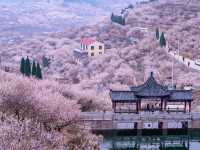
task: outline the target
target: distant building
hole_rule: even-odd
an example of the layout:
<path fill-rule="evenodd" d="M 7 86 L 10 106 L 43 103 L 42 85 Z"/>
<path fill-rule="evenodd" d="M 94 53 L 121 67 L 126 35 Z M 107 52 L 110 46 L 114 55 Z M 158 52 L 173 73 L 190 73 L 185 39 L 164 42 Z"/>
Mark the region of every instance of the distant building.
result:
<path fill-rule="evenodd" d="M 183 89 L 186 90 L 194 90 L 195 88 L 192 84 L 188 84 L 184 86 Z"/>
<path fill-rule="evenodd" d="M 19 71 L 17 66 L 15 64 L 6 62 L 2 62 L 0 65 L 0 69 L 6 72 L 8 72 L 13 73 L 13 72 L 17 73 Z"/>
<path fill-rule="evenodd" d="M 74 57 L 74 61 L 78 64 L 81 64 L 87 61 L 88 59 L 88 55 L 87 51 L 83 51 L 82 49 L 74 49 L 73 52 Z"/>
<path fill-rule="evenodd" d="M 77 48 L 73 50 L 74 58 L 76 62 L 76 63 L 81 64 L 82 59 L 85 63 L 85 59 L 86 61 L 88 57 L 96 57 L 104 54 L 105 52 L 105 48 L 104 44 L 94 39 L 86 38 L 82 39 L 81 38 L 80 47 L 81 48 Z"/>
<path fill-rule="evenodd" d="M 93 39 L 85 38 L 81 40 L 81 48 L 82 50 L 87 52 L 89 57 L 98 56 L 104 54 L 104 44 L 100 42 Z"/>

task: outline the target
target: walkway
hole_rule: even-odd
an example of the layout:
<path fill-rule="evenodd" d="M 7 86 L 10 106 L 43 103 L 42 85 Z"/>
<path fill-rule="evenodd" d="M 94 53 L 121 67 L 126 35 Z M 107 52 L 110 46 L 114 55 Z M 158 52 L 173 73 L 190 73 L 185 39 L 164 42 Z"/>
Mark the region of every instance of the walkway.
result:
<path fill-rule="evenodd" d="M 171 113 L 163 112 L 153 112 L 155 113 L 149 112 L 142 112 L 138 114 L 130 113 L 114 113 L 110 111 L 108 112 L 83 112 L 81 116 L 81 119 L 87 121 L 85 120 L 90 120 L 90 121 L 94 120 L 98 121 L 97 120 L 101 121 L 105 120 L 109 121 L 116 120 L 130 121 L 139 120 L 147 120 L 156 119 L 154 120 L 161 119 L 168 119 L 172 120 L 177 119 L 184 119 L 182 120 L 189 119 L 200 119 L 200 113 L 193 112 L 191 113 L 172 112 Z"/>
<path fill-rule="evenodd" d="M 192 69 L 194 69 L 200 71 L 200 66 L 195 64 L 195 61 L 188 58 L 186 58 L 176 53 L 178 52 L 174 51 L 169 51 L 168 45 L 166 49 L 166 50 L 168 54 L 172 56 L 172 57 L 186 66 Z"/>
<path fill-rule="evenodd" d="M 169 51 L 169 46 L 167 46 L 166 49 L 167 53 L 169 54 L 178 61 L 185 65 L 186 66 L 192 69 L 194 69 L 200 71 L 200 65 L 196 65 L 194 60 L 192 60 L 188 58 L 183 58 L 183 56 L 182 56 L 175 51 Z M 136 27 L 134 28 L 138 29 L 142 31 L 149 32 L 153 32 L 155 31 L 150 31 L 149 28 L 140 27 Z"/>

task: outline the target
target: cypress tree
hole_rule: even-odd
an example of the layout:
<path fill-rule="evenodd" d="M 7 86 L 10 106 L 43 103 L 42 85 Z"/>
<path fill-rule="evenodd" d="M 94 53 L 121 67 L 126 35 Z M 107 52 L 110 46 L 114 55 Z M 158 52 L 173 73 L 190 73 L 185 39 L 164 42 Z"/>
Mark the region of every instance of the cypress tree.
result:
<path fill-rule="evenodd" d="M 166 45 L 166 41 L 163 31 L 160 37 L 160 45 L 161 47 L 165 47 Z"/>
<path fill-rule="evenodd" d="M 36 76 L 36 72 L 37 70 L 36 66 L 35 61 L 33 61 L 32 68 L 32 73 L 31 71 L 32 75 L 32 76 Z"/>
<path fill-rule="evenodd" d="M 159 31 L 158 27 L 157 29 L 156 27 L 156 39 L 159 40 L 159 35 L 160 37 Z"/>
<path fill-rule="evenodd" d="M 20 71 L 24 76 L 25 72 L 25 59 L 23 58 L 21 60 L 20 67 Z"/>
<path fill-rule="evenodd" d="M 29 58 L 27 56 L 25 63 L 25 75 L 29 77 L 31 74 L 31 66 Z"/>
<path fill-rule="evenodd" d="M 166 39 L 163 32 L 163 46 L 166 47 Z"/>
<path fill-rule="evenodd" d="M 114 19 L 114 14 L 112 12 L 111 17 L 111 21 L 115 20 Z"/>
<path fill-rule="evenodd" d="M 41 64 L 37 63 L 36 72 L 36 76 L 38 79 L 42 79 L 42 71 L 41 70 L 40 65 Z"/>

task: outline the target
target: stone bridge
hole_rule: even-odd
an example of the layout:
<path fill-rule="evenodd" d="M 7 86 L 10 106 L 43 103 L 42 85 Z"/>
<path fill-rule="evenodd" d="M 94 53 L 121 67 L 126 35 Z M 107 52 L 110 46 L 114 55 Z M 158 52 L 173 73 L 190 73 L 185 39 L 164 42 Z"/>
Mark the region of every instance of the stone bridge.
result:
<path fill-rule="evenodd" d="M 82 120 L 85 126 L 86 127 L 90 128 L 93 130 L 111 130 L 132 129 L 168 129 L 191 128 L 196 129 L 194 128 L 200 129 L 200 113 L 193 112 L 189 113 L 177 112 L 178 113 L 172 112 L 169 113 L 165 112 L 140 112 L 139 114 L 129 113 L 123 113 L 103 112 L 83 112 L 81 116 L 81 122 Z"/>

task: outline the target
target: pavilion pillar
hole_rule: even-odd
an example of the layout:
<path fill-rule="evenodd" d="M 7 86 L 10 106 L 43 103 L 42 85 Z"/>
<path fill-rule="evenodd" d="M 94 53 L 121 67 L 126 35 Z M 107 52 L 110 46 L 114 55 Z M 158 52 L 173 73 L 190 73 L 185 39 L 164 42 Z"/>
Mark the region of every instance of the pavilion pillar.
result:
<path fill-rule="evenodd" d="M 163 111 L 163 99 L 161 99 L 161 111 Z"/>
<path fill-rule="evenodd" d="M 186 114 L 187 103 L 185 100 L 184 105 L 184 111 Z"/>
<path fill-rule="evenodd" d="M 141 99 L 137 102 L 139 102 L 138 108 L 138 112 L 142 111 L 141 110 Z"/>
<path fill-rule="evenodd" d="M 191 100 L 189 103 L 189 112 L 191 112 Z"/>
<path fill-rule="evenodd" d="M 136 113 L 139 113 L 139 102 L 137 100 L 136 105 Z"/>
<path fill-rule="evenodd" d="M 112 105 L 113 111 L 116 112 L 116 102 L 113 102 Z"/>
<path fill-rule="evenodd" d="M 167 100 L 165 100 L 164 103 L 164 111 L 166 111 L 167 104 Z"/>

